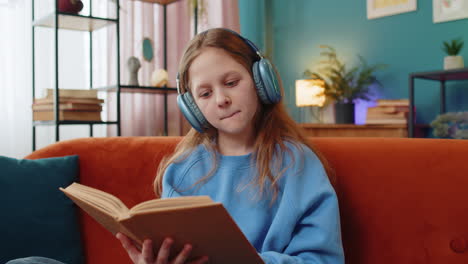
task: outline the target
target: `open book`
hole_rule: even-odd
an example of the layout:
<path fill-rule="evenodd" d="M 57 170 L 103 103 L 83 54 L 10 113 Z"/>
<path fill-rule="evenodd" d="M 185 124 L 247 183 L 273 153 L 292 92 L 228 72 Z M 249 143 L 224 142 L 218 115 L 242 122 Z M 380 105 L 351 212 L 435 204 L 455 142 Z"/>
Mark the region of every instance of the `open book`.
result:
<path fill-rule="evenodd" d="M 209 256 L 209 263 L 225 263 L 229 264 L 248 263 L 264 263 L 259 255 L 243 234 L 221 203 L 214 202 L 207 196 L 191 196 L 150 200 L 136 205 L 130 209 L 126 207 L 120 199 L 108 193 L 86 186 L 74 183 L 64 189 L 60 188 L 64 193 L 93 218 L 113 234 L 120 232 L 134 240 L 136 245 L 140 248 L 145 238 L 153 241 L 154 252 L 158 252 L 164 238 L 171 237 L 174 241 L 171 251 L 172 257 L 179 253 L 187 242 L 194 246 L 190 255 L 194 258 L 204 256 Z"/>

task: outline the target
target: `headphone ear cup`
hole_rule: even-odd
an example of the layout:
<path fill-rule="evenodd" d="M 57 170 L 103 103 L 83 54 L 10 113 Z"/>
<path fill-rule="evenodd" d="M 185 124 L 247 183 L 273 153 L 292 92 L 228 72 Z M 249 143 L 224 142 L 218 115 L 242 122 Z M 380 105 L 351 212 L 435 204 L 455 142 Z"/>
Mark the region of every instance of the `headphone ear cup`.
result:
<path fill-rule="evenodd" d="M 278 79 L 276 73 L 273 68 L 270 62 L 266 59 L 262 59 L 254 63 L 252 71 L 253 71 L 254 79 L 257 89 L 259 96 L 263 102 L 267 104 L 271 104 L 278 103 L 281 99 L 281 94 Z"/>
<path fill-rule="evenodd" d="M 258 66 L 258 62 L 254 62 L 252 69 L 254 82 L 256 87 L 257 93 L 262 103 L 266 104 L 270 104 L 270 101 L 266 93 L 265 89 Z"/>
<path fill-rule="evenodd" d="M 209 126 L 207 125 L 209 124 L 194 101 L 193 98 L 189 92 L 185 92 L 187 93 L 177 95 L 177 103 L 179 108 L 186 119 L 192 126 L 196 130 L 201 133 L 203 133 L 205 128 Z"/>

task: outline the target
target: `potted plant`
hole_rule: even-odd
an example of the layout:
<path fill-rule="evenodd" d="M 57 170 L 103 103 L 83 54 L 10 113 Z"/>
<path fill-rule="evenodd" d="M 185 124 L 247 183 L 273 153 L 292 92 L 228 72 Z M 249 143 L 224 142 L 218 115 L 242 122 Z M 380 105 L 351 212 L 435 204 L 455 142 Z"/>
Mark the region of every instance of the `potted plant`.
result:
<path fill-rule="evenodd" d="M 464 43 L 464 41 L 459 38 L 460 39 L 454 39 L 450 42 L 445 41 L 444 40 L 442 49 L 448 55 L 444 57 L 444 70 L 448 70 L 452 69 L 463 68 L 464 64 L 463 57 L 458 55 L 463 47 Z"/>
<path fill-rule="evenodd" d="M 442 138 L 468 139 L 468 112 L 451 112 L 439 115 L 438 115 L 436 119 L 432 121 L 430 125 L 433 129 L 434 136 Z"/>
<path fill-rule="evenodd" d="M 337 57 L 336 51 L 332 46 L 322 45 L 320 47 L 323 51 L 319 54 L 325 59 L 319 62 L 320 67 L 315 73 L 307 69 L 304 73 L 305 78 L 315 78 L 325 81 L 325 94 L 329 102 L 330 100 L 335 102 L 335 123 L 354 123 L 354 116 L 355 100 L 359 99 L 370 100 L 370 85 L 375 83 L 380 84 L 374 75 L 376 71 L 385 68 L 387 65 L 381 64 L 369 65 L 363 57 L 359 55 L 359 65 L 350 68 Z"/>

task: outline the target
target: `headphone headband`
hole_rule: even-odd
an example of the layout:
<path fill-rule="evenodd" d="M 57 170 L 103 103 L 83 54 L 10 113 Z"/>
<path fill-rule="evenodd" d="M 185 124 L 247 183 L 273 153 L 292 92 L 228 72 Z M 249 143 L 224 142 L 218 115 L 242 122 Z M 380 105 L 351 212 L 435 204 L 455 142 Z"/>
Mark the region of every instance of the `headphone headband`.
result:
<path fill-rule="evenodd" d="M 263 57 L 260 52 L 260 51 L 257 47 L 253 42 L 246 38 L 245 38 L 238 33 L 230 29 L 226 28 L 215 28 L 217 29 L 221 29 L 229 32 L 237 36 L 245 43 L 259 56 L 260 60 L 264 58 Z M 182 94 L 182 92 L 180 88 L 180 76 L 179 72 L 177 72 L 176 79 L 176 85 L 178 94 Z M 204 34 L 213 29 L 208 29 L 200 33 L 197 34 L 199 35 Z"/>
<path fill-rule="evenodd" d="M 263 58 L 259 50 L 253 42 L 246 38 L 242 36 L 238 33 L 230 29 L 226 28 L 222 28 L 222 29 L 232 33 L 233 34 L 237 36 L 249 46 L 260 58 L 260 59 Z M 207 29 L 209 30 L 203 31 L 206 32 L 211 29 Z"/>

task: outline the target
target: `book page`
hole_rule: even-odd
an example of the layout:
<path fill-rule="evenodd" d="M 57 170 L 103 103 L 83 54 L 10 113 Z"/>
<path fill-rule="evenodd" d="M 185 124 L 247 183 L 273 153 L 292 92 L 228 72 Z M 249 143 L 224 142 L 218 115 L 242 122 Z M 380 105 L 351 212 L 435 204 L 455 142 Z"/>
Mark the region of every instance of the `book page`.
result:
<path fill-rule="evenodd" d="M 170 209 L 183 208 L 189 208 L 197 206 L 205 205 L 209 205 L 214 203 L 209 196 L 186 196 L 182 197 L 178 197 L 158 199 L 150 200 L 139 204 L 130 209 L 130 214 L 135 214 L 150 211 L 154 211 Z"/>
<path fill-rule="evenodd" d="M 127 215 L 129 210 L 126 206 L 121 200 L 114 196 L 108 193 L 77 183 L 73 183 L 73 184 L 64 189 L 60 188 L 63 191 L 70 194 L 86 203 L 97 207 L 106 212 L 115 216 L 123 215 Z"/>

